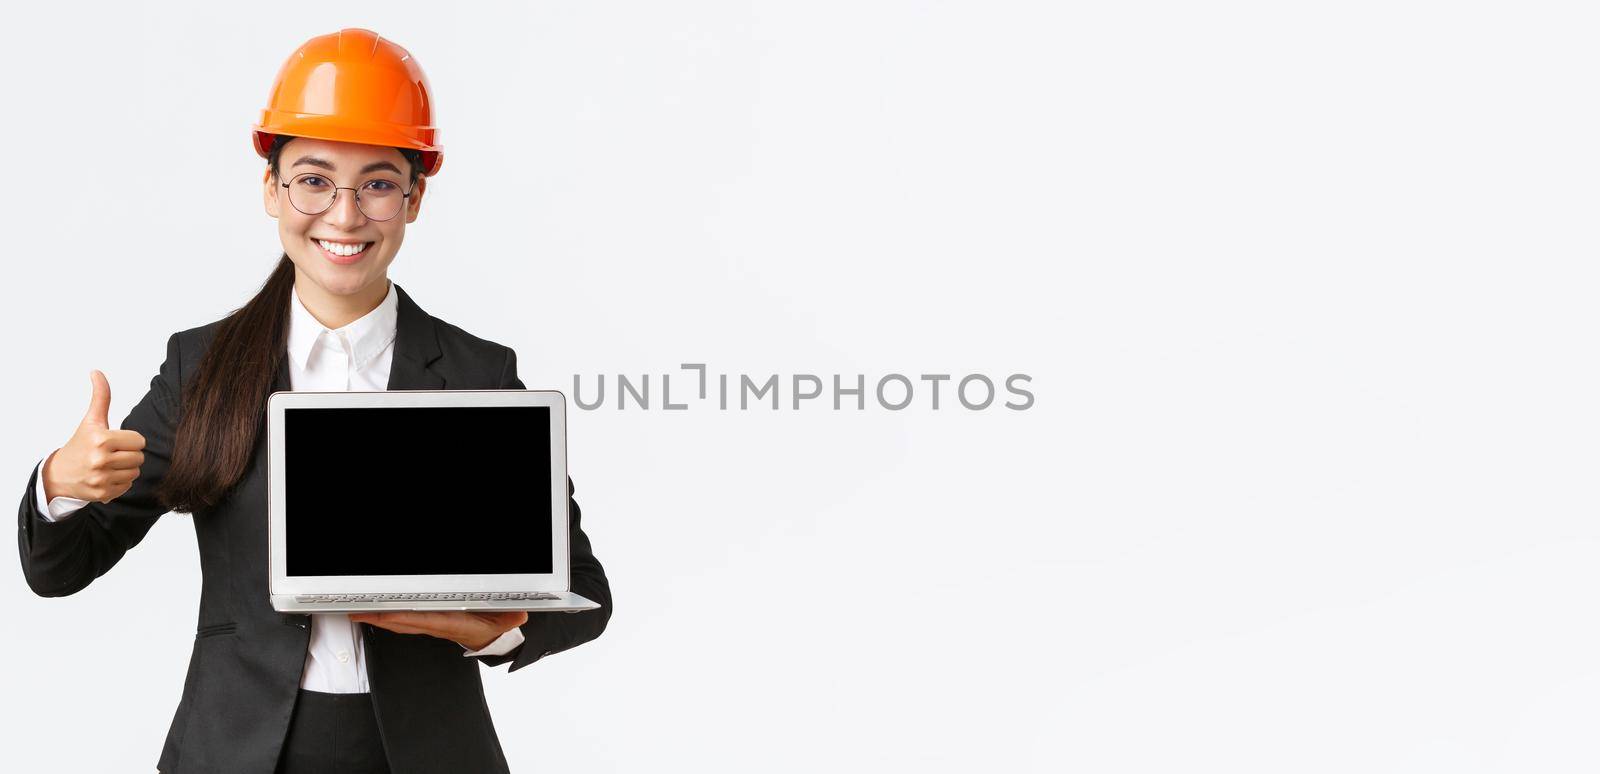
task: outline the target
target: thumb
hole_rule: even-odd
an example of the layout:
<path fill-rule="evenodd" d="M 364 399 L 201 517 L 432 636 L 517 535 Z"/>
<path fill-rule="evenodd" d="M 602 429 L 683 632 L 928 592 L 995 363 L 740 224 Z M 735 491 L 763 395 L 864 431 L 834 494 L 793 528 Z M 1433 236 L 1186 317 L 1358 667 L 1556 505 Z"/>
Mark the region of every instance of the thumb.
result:
<path fill-rule="evenodd" d="M 90 375 L 92 386 L 92 395 L 89 408 L 81 424 L 104 428 L 109 428 L 108 415 L 111 397 L 110 387 L 107 379 L 101 371 L 93 370 Z"/>

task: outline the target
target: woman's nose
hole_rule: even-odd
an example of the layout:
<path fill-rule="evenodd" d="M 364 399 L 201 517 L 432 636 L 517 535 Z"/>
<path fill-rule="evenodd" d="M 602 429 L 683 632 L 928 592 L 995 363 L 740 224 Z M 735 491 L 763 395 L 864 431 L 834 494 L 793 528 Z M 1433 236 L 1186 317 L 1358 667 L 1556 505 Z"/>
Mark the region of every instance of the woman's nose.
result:
<path fill-rule="evenodd" d="M 332 226 L 345 230 L 361 225 L 366 219 L 364 214 L 360 211 L 354 190 L 340 188 L 335 191 L 335 200 L 323 215 L 324 221 Z"/>

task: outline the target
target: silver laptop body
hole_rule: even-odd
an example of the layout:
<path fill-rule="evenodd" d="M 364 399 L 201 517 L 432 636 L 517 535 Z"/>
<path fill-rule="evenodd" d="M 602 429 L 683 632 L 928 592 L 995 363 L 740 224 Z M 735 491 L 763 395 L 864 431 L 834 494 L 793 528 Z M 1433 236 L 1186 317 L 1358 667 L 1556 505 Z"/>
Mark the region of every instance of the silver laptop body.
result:
<path fill-rule="evenodd" d="M 506 390 L 433 390 L 356 392 L 275 392 L 268 401 L 269 529 L 269 589 L 275 611 L 317 613 L 405 610 L 510 610 L 579 612 L 599 605 L 570 591 L 565 397 L 558 391 Z"/>

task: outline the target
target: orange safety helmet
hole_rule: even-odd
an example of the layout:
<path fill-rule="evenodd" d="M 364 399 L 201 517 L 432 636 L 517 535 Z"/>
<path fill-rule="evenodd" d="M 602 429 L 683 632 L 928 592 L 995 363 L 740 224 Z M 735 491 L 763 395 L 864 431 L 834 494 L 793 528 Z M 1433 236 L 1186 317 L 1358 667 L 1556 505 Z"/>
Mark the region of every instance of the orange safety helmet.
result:
<path fill-rule="evenodd" d="M 405 49 L 367 29 L 350 28 L 308 40 L 288 58 L 278 74 L 258 124 L 253 127 L 253 144 L 259 156 L 267 157 L 275 135 L 283 135 L 421 150 L 422 173 L 432 177 L 442 165 L 443 154 L 433 122 L 431 93 L 425 74 Z"/>

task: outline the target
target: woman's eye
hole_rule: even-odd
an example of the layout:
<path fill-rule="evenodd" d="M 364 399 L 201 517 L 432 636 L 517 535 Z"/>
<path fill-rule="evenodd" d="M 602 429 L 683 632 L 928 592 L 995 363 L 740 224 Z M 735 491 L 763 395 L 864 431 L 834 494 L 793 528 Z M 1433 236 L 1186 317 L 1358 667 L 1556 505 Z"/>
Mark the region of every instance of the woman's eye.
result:
<path fill-rule="evenodd" d="M 299 179 L 299 184 L 307 187 L 316 188 L 322 187 L 329 184 L 325 179 L 315 176 L 307 176 Z"/>
<path fill-rule="evenodd" d="M 383 180 L 375 180 L 367 183 L 366 186 L 369 190 L 379 193 L 387 193 L 398 190 L 398 186 L 391 182 Z"/>

